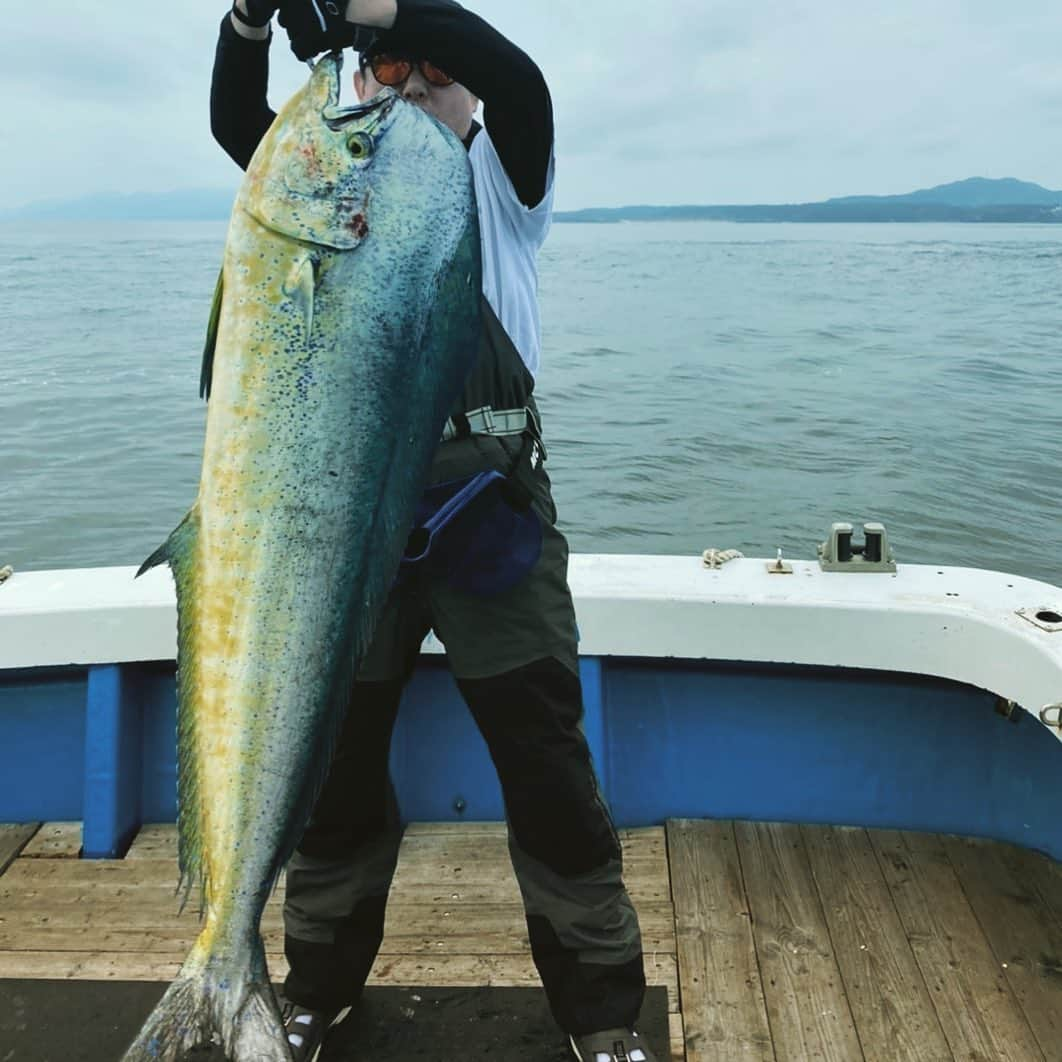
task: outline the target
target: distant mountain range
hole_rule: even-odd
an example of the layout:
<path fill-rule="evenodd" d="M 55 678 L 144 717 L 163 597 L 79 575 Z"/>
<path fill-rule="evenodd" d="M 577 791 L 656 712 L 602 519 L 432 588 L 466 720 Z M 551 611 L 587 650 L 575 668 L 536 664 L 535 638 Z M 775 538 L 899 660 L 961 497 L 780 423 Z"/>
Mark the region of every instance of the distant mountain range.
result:
<path fill-rule="evenodd" d="M 1062 192 L 1012 178 L 990 179 L 976 177 L 898 196 L 849 196 L 811 203 L 760 205 L 634 206 L 557 212 L 554 216 L 557 222 L 608 222 L 654 220 L 723 220 L 753 222 L 911 222 L 926 221 L 999 222 L 1062 222 Z M 47 200 L 0 212 L 0 221 L 31 220 L 227 220 L 235 195 L 235 189 L 204 188 L 149 194 L 102 194 L 71 200 Z"/>
<path fill-rule="evenodd" d="M 1062 223 L 1062 191 L 1052 191 L 1036 184 L 1011 178 L 991 179 L 976 177 L 902 195 L 880 196 L 851 196 L 810 203 L 763 205 L 719 205 L 660 207 L 636 206 L 617 208 L 592 208 L 555 214 L 555 220 L 574 222 L 604 222 L 650 220 L 724 220 L 750 222 L 1049 222 Z"/>
<path fill-rule="evenodd" d="M 217 188 L 183 189 L 160 193 L 146 193 L 130 194 L 104 193 L 66 200 L 41 200 L 18 208 L 0 211 L 0 221 L 28 220 L 226 220 L 230 215 L 236 192 L 236 187 L 228 189 Z"/>
<path fill-rule="evenodd" d="M 997 206 L 1026 205 L 1057 206 L 1062 204 L 1062 192 L 1048 190 L 1037 184 L 1012 178 L 991 179 L 976 177 L 917 191 L 903 195 L 885 196 L 852 196 L 827 200 L 828 203 L 842 204 L 861 203 L 931 203 L 974 208 Z"/>

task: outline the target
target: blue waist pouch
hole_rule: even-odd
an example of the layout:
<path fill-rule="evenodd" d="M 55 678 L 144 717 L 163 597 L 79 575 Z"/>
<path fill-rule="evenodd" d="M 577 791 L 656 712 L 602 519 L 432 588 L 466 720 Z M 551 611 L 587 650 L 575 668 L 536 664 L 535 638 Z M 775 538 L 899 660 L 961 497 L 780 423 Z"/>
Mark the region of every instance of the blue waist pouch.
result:
<path fill-rule="evenodd" d="M 507 477 L 493 469 L 465 479 L 432 485 L 422 496 L 401 564 L 399 578 L 409 577 L 416 569 L 442 579 L 455 590 L 477 596 L 490 596 L 502 593 L 517 585 L 533 568 L 541 555 L 543 535 L 539 517 L 530 505 L 513 506 L 506 491 Z"/>

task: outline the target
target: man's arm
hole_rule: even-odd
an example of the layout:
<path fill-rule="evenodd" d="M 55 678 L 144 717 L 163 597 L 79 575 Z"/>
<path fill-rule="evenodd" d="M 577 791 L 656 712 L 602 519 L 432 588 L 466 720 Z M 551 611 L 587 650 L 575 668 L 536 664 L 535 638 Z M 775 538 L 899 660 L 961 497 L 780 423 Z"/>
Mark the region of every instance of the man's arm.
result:
<path fill-rule="evenodd" d="M 394 4 L 397 12 L 392 28 L 418 53 L 424 55 L 477 96 L 484 103 L 484 121 L 492 141 L 521 202 L 532 209 L 544 198 L 553 151 L 554 129 L 552 102 L 544 77 L 535 63 L 521 50 L 480 17 L 446 0 L 350 0 L 346 18 L 357 21 L 363 6 L 379 10 L 382 4 Z"/>
<path fill-rule="evenodd" d="M 257 146 L 275 117 L 267 102 L 269 31 L 268 24 L 260 29 L 239 23 L 227 12 L 221 26 L 213 70 L 210 99 L 211 130 L 216 140 L 241 168 L 246 169 Z"/>
<path fill-rule="evenodd" d="M 399 32 L 410 48 L 432 60 L 484 102 L 486 128 L 520 200 L 531 209 L 544 199 L 553 149 L 554 127 L 551 97 L 540 70 L 528 56 L 479 17 L 448 0 L 349 0 L 345 16 L 350 23 Z M 268 70 L 268 39 L 250 39 L 250 27 L 236 24 L 229 14 L 223 22 L 215 60 L 211 94 L 211 126 L 216 139 L 241 167 L 246 168 L 255 148 L 275 116 L 265 100 Z"/>

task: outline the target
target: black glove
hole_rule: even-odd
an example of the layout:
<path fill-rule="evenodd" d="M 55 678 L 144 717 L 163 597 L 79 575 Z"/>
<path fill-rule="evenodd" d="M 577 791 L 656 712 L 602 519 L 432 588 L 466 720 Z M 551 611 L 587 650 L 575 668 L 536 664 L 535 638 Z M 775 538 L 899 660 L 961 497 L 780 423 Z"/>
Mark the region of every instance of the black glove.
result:
<path fill-rule="evenodd" d="M 271 21 L 272 17 L 279 7 L 279 0 L 245 0 L 247 11 L 245 16 L 234 1 L 232 12 L 235 18 L 245 25 L 256 28 L 263 28 Z"/>
<path fill-rule="evenodd" d="M 375 35 L 373 30 L 347 21 L 345 17 L 346 0 L 280 0 L 278 22 L 287 32 L 293 53 L 301 60 L 308 60 L 325 51 L 337 51 L 349 46 L 362 50 L 370 44 Z"/>

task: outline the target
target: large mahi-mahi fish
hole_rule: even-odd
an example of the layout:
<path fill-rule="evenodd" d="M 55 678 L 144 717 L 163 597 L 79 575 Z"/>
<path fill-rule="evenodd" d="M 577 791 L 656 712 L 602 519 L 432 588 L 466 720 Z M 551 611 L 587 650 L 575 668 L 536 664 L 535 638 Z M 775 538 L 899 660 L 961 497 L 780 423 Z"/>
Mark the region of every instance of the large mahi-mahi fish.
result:
<path fill-rule="evenodd" d="M 320 59 L 306 86 L 288 102 L 256 151 L 234 208 L 204 362 L 204 384 L 210 395 L 201 481 L 195 506 L 142 570 L 168 560 L 178 589 L 179 866 L 185 886 L 201 886 L 205 917 L 202 931 L 175 980 L 125 1056 L 127 1062 L 168 1060 L 213 1039 L 237 1062 L 290 1062 L 289 1049 L 269 981 L 259 924 L 264 904 L 310 815 L 347 702 L 350 683 L 396 571 L 435 446 L 476 353 L 481 289 L 479 235 L 468 157 L 459 140 L 431 117 L 390 92 L 357 107 L 338 107 L 340 58 Z"/>

